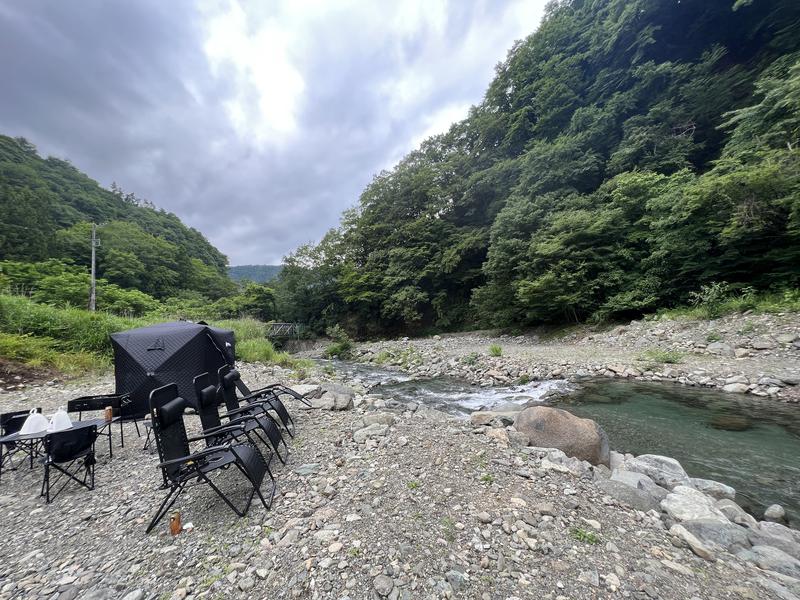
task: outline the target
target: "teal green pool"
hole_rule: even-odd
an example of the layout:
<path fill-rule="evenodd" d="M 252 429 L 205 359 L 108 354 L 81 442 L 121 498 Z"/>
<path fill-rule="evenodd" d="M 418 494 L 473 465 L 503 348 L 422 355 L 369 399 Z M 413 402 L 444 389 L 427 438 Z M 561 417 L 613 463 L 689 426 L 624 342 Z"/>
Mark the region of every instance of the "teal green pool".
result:
<path fill-rule="evenodd" d="M 758 517 L 769 504 L 782 504 L 794 526 L 800 525 L 800 406 L 783 404 L 776 401 L 670 384 L 609 381 L 587 382 L 576 394 L 560 399 L 557 405 L 577 415 L 595 419 L 608 434 L 611 447 L 620 452 L 661 454 L 677 458 L 691 476 L 718 480 L 737 489 L 737 502 Z"/>

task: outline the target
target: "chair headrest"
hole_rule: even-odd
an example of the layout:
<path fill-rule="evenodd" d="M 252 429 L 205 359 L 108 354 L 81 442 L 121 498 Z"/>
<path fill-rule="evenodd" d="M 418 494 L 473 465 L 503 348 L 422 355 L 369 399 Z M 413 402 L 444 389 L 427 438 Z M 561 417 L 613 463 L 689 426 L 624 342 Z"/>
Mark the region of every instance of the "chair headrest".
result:
<path fill-rule="evenodd" d="M 228 373 L 224 375 L 222 379 L 222 383 L 224 388 L 229 389 L 235 387 L 235 383 L 238 378 L 239 380 L 239 372 L 233 370 Z"/>
<path fill-rule="evenodd" d="M 181 397 L 177 397 L 162 406 L 158 413 L 159 423 L 161 427 L 168 427 L 181 419 L 187 405 L 186 400 Z"/>
<path fill-rule="evenodd" d="M 203 388 L 197 392 L 198 402 L 201 408 L 207 408 L 216 406 L 217 402 L 217 391 L 215 386 L 211 385 Z"/>

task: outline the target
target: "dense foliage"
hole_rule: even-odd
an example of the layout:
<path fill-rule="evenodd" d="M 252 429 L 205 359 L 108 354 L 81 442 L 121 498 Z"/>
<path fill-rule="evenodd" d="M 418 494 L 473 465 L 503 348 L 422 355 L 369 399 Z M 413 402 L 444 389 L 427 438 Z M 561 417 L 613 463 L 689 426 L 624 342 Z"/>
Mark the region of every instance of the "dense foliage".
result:
<path fill-rule="evenodd" d="M 40 261 L 50 258 L 65 259 L 88 273 L 91 251 L 91 222 L 97 223 L 101 244 L 98 250 L 98 276 L 123 288 L 134 288 L 158 298 L 176 295 L 185 290 L 195 291 L 213 299 L 222 297 L 236 288 L 227 275 L 227 259 L 197 231 L 184 225 L 175 215 L 155 208 L 151 203 L 124 192 L 116 184 L 108 191 L 66 161 L 52 157 L 42 158 L 27 140 L 0 136 L 0 259 L 22 261 Z"/>
<path fill-rule="evenodd" d="M 281 265 L 239 265 L 228 267 L 228 273 L 231 279 L 238 282 L 247 281 L 258 283 L 266 283 L 276 278 L 282 269 Z"/>
<path fill-rule="evenodd" d="M 320 330 L 337 322 L 362 335 L 389 331 L 460 327 L 468 324 L 519 325 L 591 318 L 619 318 L 688 302 L 691 293 L 714 283 L 774 291 L 800 284 L 800 4 L 795 0 L 559 0 L 550 3 L 540 30 L 515 45 L 498 68 L 482 102 L 445 134 L 432 137 L 365 188 L 359 202 L 319 244 L 301 247 L 286 259 L 277 292 L 282 318 L 306 322 Z"/>

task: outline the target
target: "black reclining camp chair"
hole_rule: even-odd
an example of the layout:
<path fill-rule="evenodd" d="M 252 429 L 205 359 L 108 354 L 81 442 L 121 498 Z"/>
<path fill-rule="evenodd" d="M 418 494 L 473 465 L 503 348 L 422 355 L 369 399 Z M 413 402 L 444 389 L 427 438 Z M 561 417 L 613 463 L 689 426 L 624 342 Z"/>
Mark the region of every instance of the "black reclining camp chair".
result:
<path fill-rule="evenodd" d="M 210 436 L 219 438 L 220 432 L 188 438 L 182 416 L 188 403 L 178 395 L 177 385 L 171 384 L 152 390 L 149 400 L 153 431 L 160 460 L 159 466 L 169 492 L 147 528 L 148 533 L 169 510 L 189 483 L 207 483 L 238 516 L 244 516 L 248 511 L 254 496 L 258 496 L 265 508 L 270 507 L 260 491 L 260 486 L 267 471 L 267 464 L 259 450 L 251 443 L 235 443 L 231 441 L 215 446 L 208 446 L 202 450 L 192 453 L 189 446 L 189 442 L 205 440 Z M 216 470 L 235 466 L 253 487 L 242 510 L 237 508 L 208 476 Z"/>
<path fill-rule="evenodd" d="M 23 440 L 21 441 L 11 441 L 0 443 L 0 478 L 1 476 L 3 467 L 8 464 L 10 469 L 15 471 L 16 467 L 13 462 L 13 458 L 16 454 L 21 453 L 29 458 L 31 469 L 33 466 L 33 460 L 36 454 L 36 449 L 40 440 Z M 19 432 L 30 412 L 29 410 L 21 410 L 0 414 L 0 437 L 14 434 Z M 41 413 L 41 407 L 36 407 L 36 412 Z"/>
<path fill-rule="evenodd" d="M 239 400 L 254 404 L 260 403 L 264 404 L 265 408 L 274 411 L 280 420 L 290 437 L 294 437 L 294 423 L 280 396 L 286 395 L 299 400 L 310 407 L 310 403 L 301 395 L 282 384 L 273 384 L 251 391 L 242 380 L 239 371 L 225 364 L 218 372 L 220 383 L 229 388 L 232 384 L 242 395 Z"/>
<path fill-rule="evenodd" d="M 41 495 L 45 497 L 48 504 L 62 491 L 71 480 L 90 490 L 94 490 L 95 470 L 95 458 L 94 447 L 97 436 L 97 425 L 82 425 L 78 423 L 69 429 L 50 433 L 45 436 L 43 441 L 44 453 L 42 460 L 44 467 L 44 472 Z M 55 493 L 51 495 L 51 489 L 61 478 L 66 478 L 63 484 Z M 51 469 L 57 472 L 55 479 L 51 482 Z"/>
<path fill-rule="evenodd" d="M 281 463 L 285 464 L 288 457 L 288 447 L 280 431 L 279 426 L 266 407 L 257 401 L 240 406 L 233 378 L 220 379 L 220 384 L 217 390 L 218 395 L 226 405 L 227 410 L 221 416 L 237 423 L 246 418 L 249 422 L 248 427 L 250 431 L 255 431 L 263 441 L 268 442 Z M 281 454 L 281 445 L 285 451 Z"/>
<path fill-rule="evenodd" d="M 267 460 L 269 466 L 273 455 L 278 452 L 273 444 L 280 446 L 280 432 L 273 421 L 260 415 L 250 414 L 241 411 L 241 416 L 235 415 L 223 424 L 219 412 L 219 406 L 224 403 L 217 387 L 212 384 L 209 373 L 203 373 L 196 376 L 193 381 L 198 404 L 197 412 L 200 418 L 204 434 L 216 434 L 220 431 L 220 439 L 224 442 L 232 436 L 238 439 L 244 438 L 255 445 L 256 438 L 262 442 L 269 453 Z M 210 445 L 220 443 L 217 439 L 210 436 L 206 442 Z M 232 427 L 236 428 L 235 432 L 230 431 Z"/>

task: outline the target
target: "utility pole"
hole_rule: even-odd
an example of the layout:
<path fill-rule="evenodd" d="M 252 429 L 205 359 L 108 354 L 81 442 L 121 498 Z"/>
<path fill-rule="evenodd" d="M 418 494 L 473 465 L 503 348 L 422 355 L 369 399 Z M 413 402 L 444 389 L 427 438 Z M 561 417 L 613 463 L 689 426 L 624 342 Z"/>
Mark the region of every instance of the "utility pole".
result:
<path fill-rule="evenodd" d="M 96 237 L 96 224 L 92 223 L 91 255 L 91 281 L 90 285 L 89 308 L 90 311 L 96 311 L 96 249 L 99 245 L 99 241 Z"/>

